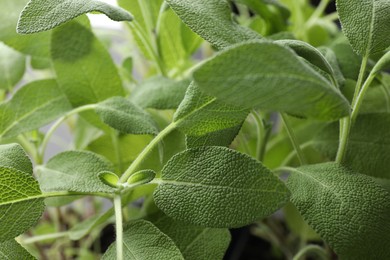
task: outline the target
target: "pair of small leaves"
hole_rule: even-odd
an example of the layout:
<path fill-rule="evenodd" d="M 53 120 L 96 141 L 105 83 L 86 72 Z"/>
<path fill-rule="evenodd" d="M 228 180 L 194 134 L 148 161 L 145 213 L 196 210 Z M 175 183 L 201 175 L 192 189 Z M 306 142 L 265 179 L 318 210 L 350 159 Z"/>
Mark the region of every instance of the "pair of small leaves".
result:
<path fill-rule="evenodd" d="M 286 184 L 292 193 L 291 201 L 298 209 L 304 218 L 310 225 L 332 248 L 341 259 L 388 259 L 390 255 L 390 242 L 389 238 L 390 227 L 388 219 L 390 212 L 390 194 L 370 177 L 353 172 L 335 163 L 326 163 L 316 165 L 304 166 L 293 170 Z"/>
<path fill-rule="evenodd" d="M 132 187 L 148 183 L 154 179 L 156 175 L 156 172 L 152 170 L 141 170 L 131 175 L 128 179 L 126 185 Z M 118 187 L 120 181 L 118 175 L 115 174 L 111 172 L 106 171 L 104 172 L 100 172 L 99 175 L 100 180 L 105 184 L 111 187 L 116 188 Z"/>
<path fill-rule="evenodd" d="M 169 216 L 176 220 L 207 227 L 237 227 L 245 225 L 269 215 L 281 207 L 289 199 L 289 193 L 284 184 L 259 162 L 248 156 L 224 147 L 209 146 L 190 149 L 176 155 L 166 164 L 162 171 L 161 179 L 157 181 L 159 185 L 154 192 L 154 198 L 157 206 Z"/>

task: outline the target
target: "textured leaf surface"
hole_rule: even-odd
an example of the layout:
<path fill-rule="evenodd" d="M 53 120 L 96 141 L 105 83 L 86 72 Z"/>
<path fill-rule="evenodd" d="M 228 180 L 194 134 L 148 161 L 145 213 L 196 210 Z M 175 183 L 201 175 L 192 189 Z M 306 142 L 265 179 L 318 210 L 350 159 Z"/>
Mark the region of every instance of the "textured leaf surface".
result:
<path fill-rule="evenodd" d="M 258 39 L 262 37 L 255 32 L 239 25 L 233 21 L 229 5 L 226 0 L 213 1 L 207 0 L 168 0 L 167 2 L 175 12 L 182 20 L 186 24 L 195 32 L 203 38 L 219 48 L 224 48 L 230 45 L 253 39 Z"/>
<path fill-rule="evenodd" d="M 19 53 L 7 46 L 0 42 L 0 89 L 11 90 L 15 85 L 23 77 L 25 70 L 25 65 L 26 61 L 25 56 Z"/>
<path fill-rule="evenodd" d="M 224 146 L 228 147 L 233 141 L 238 134 L 240 130 L 242 125 L 240 123 L 240 125 L 230 128 L 223 129 L 218 131 L 208 133 L 208 134 L 200 136 L 186 136 L 186 144 L 187 148 L 192 148 L 202 146 Z"/>
<path fill-rule="evenodd" d="M 246 155 L 224 147 L 210 146 L 190 149 L 176 155 L 163 167 L 161 179 L 154 195 L 156 205 L 169 216 L 174 219 L 197 225 L 209 227 L 239 227 L 260 219 L 271 214 L 283 205 L 288 199 L 289 193 L 284 184 L 259 162 Z"/>
<path fill-rule="evenodd" d="M 355 50 L 362 55 L 374 53 L 382 51 L 390 46 L 390 40 L 389 36 L 390 32 L 390 2 L 387 0 L 336 0 L 337 8 L 344 33 Z"/>
<path fill-rule="evenodd" d="M 188 80 L 176 81 L 163 77 L 154 77 L 143 82 L 132 92 L 130 98 L 133 102 L 141 107 L 145 108 L 166 109 L 176 109 L 184 98 L 187 88 L 190 83 Z"/>
<path fill-rule="evenodd" d="M 105 123 L 121 132 L 131 134 L 157 134 L 158 131 L 154 122 L 150 115 L 127 99 L 120 97 L 114 97 L 98 104 L 96 108 L 97 113 Z"/>
<path fill-rule="evenodd" d="M 0 258 L 6 260 L 13 260 L 18 259 L 29 260 L 33 260 L 37 259 L 30 254 L 19 244 L 13 239 L 11 240 L 0 243 Z"/>
<path fill-rule="evenodd" d="M 32 82 L 24 86 L 23 88 L 16 92 L 12 99 L 0 105 L 0 136 L 4 138 L 14 137 L 24 132 L 36 129 L 47 124 L 53 120 L 61 116 L 72 108 L 71 107 L 68 101 L 59 88 L 55 80 L 41 80 Z"/>
<path fill-rule="evenodd" d="M 160 212 L 152 217 L 153 224 L 172 239 L 180 250 L 186 260 L 222 259 L 229 245 L 231 236 L 229 231 L 226 229 L 204 228 L 185 224 L 184 223 L 175 221 Z"/>
<path fill-rule="evenodd" d="M 390 173 L 386 170 L 390 168 L 390 156 L 389 152 L 390 146 L 390 134 L 389 130 L 390 124 L 390 113 L 379 113 L 377 114 L 370 114 L 360 115 L 357 119 L 352 129 L 348 143 L 347 150 L 344 161 L 346 165 L 350 167 L 356 172 L 375 177 L 390 179 Z M 332 159 L 335 158 L 337 151 L 339 136 L 338 123 L 334 123 L 329 125 L 322 131 L 318 134 L 314 141 L 316 148 Z"/>
<path fill-rule="evenodd" d="M 33 170 L 32 164 L 29 158 L 23 149 L 19 144 L 13 143 L 14 144 L 10 144 L 0 145 L 0 164 L 1 166 L 13 168 L 17 170 L 29 173 L 33 171 Z"/>
<path fill-rule="evenodd" d="M 360 68 L 360 65 L 362 61 L 362 58 L 354 52 L 352 48 L 345 38 L 340 38 L 342 39 L 337 40 L 331 44 L 331 48 L 335 53 L 341 70 L 345 78 L 354 79 L 352 80 L 357 80 Z"/>
<path fill-rule="evenodd" d="M 133 19 L 131 14 L 121 8 L 110 5 L 102 1 L 92 0 L 30 0 L 22 12 L 17 27 L 18 33 L 25 33 L 23 34 L 34 33 L 49 30 L 85 13 L 96 11 L 106 14 L 110 18 L 115 21 L 130 21 Z"/>
<path fill-rule="evenodd" d="M 221 102 L 212 97 L 205 94 L 199 89 L 196 83 L 192 82 L 188 88 L 185 96 L 174 116 L 174 120 L 177 124 L 181 131 L 188 135 L 195 136 L 200 136 L 212 132 L 228 128 L 235 127 L 243 122 L 247 116 L 249 112 L 248 110 Z"/>
<path fill-rule="evenodd" d="M 42 190 L 48 192 L 55 191 L 92 192 L 105 192 L 110 193 L 115 190 L 101 182 L 98 176 L 100 172 L 109 171 L 113 171 L 111 164 L 99 156 L 91 152 L 77 151 L 68 151 L 58 154 L 49 160 L 46 165 L 38 168 L 38 180 Z"/>
<path fill-rule="evenodd" d="M 130 223 L 125 227 L 123 243 L 124 243 L 124 259 L 132 260 L 145 259 L 177 260 L 185 260 L 173 241 L 150 222 L 143 220 L 138 220 Z M 102 259 L 105 260 L 116 260 L 116 247 L 115 243 L 109 247 Z"/>
<path fill-rule="evenodd" d="M 351 172 L 345 168 L 333 163 L 320 164 L 302 167 L 293 170 L 287 184 L 292 193 L 291 201 L 295 204 L 303 217 L 324 240 L 328 243 L 341 259 L 388 259 L 390 255 L 390 241 L 388 237 L 390 230 L 388 218 L 390 211 L 390 194 L 369 177 L 364 175 Z"/>
<path fill-rule="evenodd" d="M 294 52 L 287 48 L 277 44 L 262 42 L 251 42 L 238 45 L 221 52 L 207 62 L 194 73 L 194 81 L 205 92 L 231 104 L 248 108 L 256 107 L 264 109 L 290 113 L 295 115 L 325 120 L 334 120 L 348 115 L 350 110 L 348 102 L 334 86 L 327 80 L 300 60 Z"/>

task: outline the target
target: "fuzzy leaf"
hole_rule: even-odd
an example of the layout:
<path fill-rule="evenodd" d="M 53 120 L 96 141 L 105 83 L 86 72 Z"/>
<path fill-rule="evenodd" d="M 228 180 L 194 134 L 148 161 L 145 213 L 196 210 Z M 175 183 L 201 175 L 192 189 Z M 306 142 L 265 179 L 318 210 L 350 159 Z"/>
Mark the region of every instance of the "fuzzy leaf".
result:
<path fill-rule="evenodd" d="M 176 109 L 184 97 L 190 81 L 186 80 L 178 81 L 174 81 L 170 79 L 163 77 L 154 77 L 143 82 L 132 92 L 130 97 L 131 101 L 143 108 L 168 109 Z"/>
<path fill-rule="evenodd" d="M 125 228 L 123 241 L 124 245 L 124 259 L 130 260 L 145 259 L 174 260 L 185 260 L 175 244 L 168 236 L 163 233 L 150 222 L 143 220 L 138 220 L 129 223 Z M 103 256 L 103 260 L 116 260 L 116 244 L 114 243 L 109 248 Z"/>
<path fill-rule="evenodd" d="M 388 239 L 390 228 L 388 217 L 390 213 L 390 194 L 372 179 L 367 176 L 351 172 L 345 168 L 334 163 L 325 163 L 316 165 L 304 166 L 297 169 L 293 169 L 291 175 L 288 179 L 287 184 L 292 193 L 291 201 L 298 209 L 304 218 L 317 233 L 328 243 L 341 259 L 388 259 L 390 255 L 390 240 Z"/>
<path fill-rule="evenodd" d="M 186 144 L 187 148 L 192 148 L 202 146 L 224 146 L 228 147 L 231 144 L 238 134 L 241 128 L 242 124 L 239 125 L 234 127 L 233 127 L 220 130 L 213 132 L 207 133 L 206 135 L 198 136 L 186 136 Z"/>
<path fill-rule="evenodd" d="M 345 38 L 340 38 L 342 39 L 337 40 L 332 43 L 330 47 L 334 52 L 336 55 L 341 71 L 343 74 L 345 78 L 350 79 L 357 80 L 358 78 L 359 73 L 360 69 L 360 65 L 362 61 L 362 58 L 354 52 L 352 48 Z"/>
<path fill-rule="evenodd" d="M 12 90 L 16 83 L 20 81 L 24 74 L 25 70 L 25 66 L 26 60 L 25 56 L 19 53 L 0 42 L 0 89 L 7 90 Z"/>
<path fill-rule="evenodd" d="M 127 99 L 120 97 L 114 97 L 98 104 L 96 108 L 97 115 L 99 115 L 103 122 L 115 129 L 123 133 L 132 134 L 157 134 L 158 131 L 153 120 L 150 115 Z"/>
<path fill-rule="evenodd" d="M 28 173 L 33 172 L 33 167 L 31 162 L 29 158 L 23 149 L 19 144 L 14 143 L 12 144 L 8 144 L 0 145 L 0 165 L 6 167 L 14 168 L 14 169 Z"/>
<path fill-rule="evenodd" d="M 162 171 L 161 179 L 154 193 L 154 198 L 157 206 L 166 214 L 176 220 L 207 227 L 239 227 L 253 222 L 271 214 L 285 204 L 290 194 L 284 184 L 259 162 L 248 156 L 224 147 L 210 146 L 190 149 L 176 155 L 166 164 Z M 174 198 L 175 203 L 171 203 Z"/>
<path fill-rule="evenodd" d="M 174 116 L 174 120 L 181 131 L 188 135 L 195 136 L 201 136 L 209 133 L 228 128 L 235 127 L 243 122 L 248 115 L 249 111 L 236 106 L 228 105 L 214 98 L 203 93 L 193 81 L 188 88 L 185 96 Z"/>
<path fill-rule="evenodd" d="M 231 237 L 230 232 L 226 229 L 205 228 L 184 224 L 184 223 L 175 221 L 160 212 L 157 214 L 152 216 L 152 220 L 153 224 L 172 239 L 180 250 L 185 260 L 222 259 L 229 245 Z"/>
<path fill-rule="evenodd" d="M 17 32 L 24 34 L 35 33 L 52 29 L 83 14 L 94 11 L 100 12 L 105 14 L 114 21 L 130 21 L 133 19 L 132 15 L 123 9 L 115 6 L 110 5 L 102 1 L 92 0 L 30 0 L 22 12 L 17 26 Z"/>
<path fill-rule="evenodd" d="M 167 0 L 167 2 L 174 11 L 182 20 L 186 24 L 196 33 L 206 40 L 208 41 L 218 48 L 224 48 L 230 45 L 253 39 L 259 39 L 262 37 L 255 32 L 245 27 L 240 26 L 232 20 L 231 10 L 227 1 L 223 0 Z"/>
<path fill-rule="evenodd" d="M 336 0 L 337 8 L 343 31 L 355 51 L 362 55 L 366 55 L 379 52 L 384 50 L 390 46 L 390 2 L 387 0 Z"/>
<path fill-rule="evenodd" d="M 291 50 L 278 44 L 265 42 L 248 42 L 224 50 L 208 61 L 204 65 L 194 72 L 194 81 L 205 92 L 231 104 L 247 108 L 255 107 L 270 110 L 285 112 L 300 116 L 325 120 L 334 120 L 349 115 L 350 109 L 348 102 L 336 88 L 327 80 L 299 59 L 297 55 Z"/>
<path fill-rule="evenodd" d="M 106 171 L 113 171 L 111 164 L 101 157 L 91 152 L 79 151 L 68 151 L 59 154 L 50 159 L 47 164 L 38 168 L 38 180 L 42 190 L 46 192 L 55 191 L 86 192 L 84 193 L 93 192 L 98 192 L 113 193 L 114 189 L 102 183 L 99 178 L 99 173 Z"/>
<path fill-rule="evenodd" d="M 0 243 L 0 258 L 4 260 L 12 260 L 16 259 L 31 260 L 35 260 L 36 258 L 34 257 L 19 244 L 13 239 L 3 242 Z"/>
<path fill-rule="evenodd" d="M 22 133 L 36 129 L 45 125 L 72 109 L 68 101 L 59 88 L 55 80 L 48 79 L 50 80 L 42 80 L 31 82 L 15 93 L 12 99 L 0 105 L 0 137 L 5 138 L 14 137 Z"/>

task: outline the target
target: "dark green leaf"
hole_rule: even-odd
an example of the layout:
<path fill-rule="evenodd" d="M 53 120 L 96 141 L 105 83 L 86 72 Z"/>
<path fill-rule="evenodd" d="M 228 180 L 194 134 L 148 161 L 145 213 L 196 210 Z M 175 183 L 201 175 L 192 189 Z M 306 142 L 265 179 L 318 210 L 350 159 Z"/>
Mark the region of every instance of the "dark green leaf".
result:
<path fill-rule="evenodd" d="M 390 51 L 389 51 L 384 55 L 383 55 L 379 61 L 377 63 L 372 70 L 371 74 L 376 74 L 383 70 L 389 69 L 390 67 Z"/>
<path fill-rule="evenodd" d="M 93 11 L 97 11 L 105 14 L 114 21 L 131 21 L 133 18 L 131 14 L 121 8 L 110 5 L 102 1 L 86 0 L 30 0 L 22 12 L 17 26 L 17 32 L 25 34 L 35 33 L 52 29 L 66 22 L 83 14 Z"/>
<path fill-rule="evenodd" d="M 293 170 L 286 184 L 292 192 L 291 200 L 298 209 L 304 218 L 317 233 L 328 243 L 341 259 L 388 259 L 390 255 L 390 241 L 388 237 L 390 230 L 388 218 L 390 214 L 390 194 L 372 179 L 367 176 L 351 172 L 345 168 L 334 163 L 326 163 L 301 167 Z"/>
<path fill-rule="evenodd" d="M 0 258 L 4 260 L 13 260 L 17 259 L 30 260 L 35 260 L 36 258 L 34 257 L 19 244 L 13 239 L 11 240 L 0 243 Z"/>
<path fill-rule="evenodd" d="M 246 108 L 255 107 L 270 110 L 275 110 L 301 116 L 325 120 L 333 120 L 349 115 L 350 109 L 348 102 L 335 87 L 331 85 L 329 81 L 316 72 L 303 62 L 299 58 L 293 51 L 278 44 L 266 42 L 250 42 L 240 44 L 222 51 L 194 72 L 194 80 L 199 87 L 206 92 L 229 103 Z"/>
<path fill-rule="evenodd" d="M 332 43 L 330 47 L 335 53 L 341 70 L 345 78 L 356 80 L 357 80 L 360 68 L 360 65 L 362 61 L 361 57 L 355 53 L 345 38 L 340 38 Z"/>
<path fill-rule="evenodd" d="M 288 199 L 289 193 L 284 184 L 259 162 L 248 156 L 224 147 L 209 146 L 187 150 L 174 156 L 165 166 L 162 171 L 161 180 L 158 181 L 159 185 L 154 193 L 155 204 L 168 215 L 174 219 L 197 225 L 208 227 L 239 227 L 268 216 L 281 207 Z M 174 198 L 175 203 L 171 203 Z"/>

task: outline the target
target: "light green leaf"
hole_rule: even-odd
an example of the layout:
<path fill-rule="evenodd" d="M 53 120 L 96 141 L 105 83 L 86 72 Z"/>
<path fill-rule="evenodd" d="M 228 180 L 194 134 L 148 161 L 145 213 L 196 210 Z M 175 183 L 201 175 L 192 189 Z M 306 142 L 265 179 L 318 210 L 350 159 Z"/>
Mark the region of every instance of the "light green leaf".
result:
<path fill-rule="evenodd" d="M 176 109 L 184 97 L 190 81 L 186 80 L 179 81 L 175 81 L 164 77 L 159 76 L 148 79 L 143 82 L 131 93 L 130 100 L 136 104 L 143 108 L 168 109 Z"/>
<path fill-rule="evenodd" d="M 103 171 L 105 172 L 100 172 L 98 175 L 99 179 L 105 184 L 111 187 L 116 188 L 118 187 L 119 179 L 118 175 L 117 175 L 114 173 L 107 171 Z"/>
<path fill-rule="evenodd" d="M 242 124 L 239 125 L 234 127 L 233 127 L 220 130 L 213 132 L 211 132 L 205 135 L 199 136 L 186 136 L 186 144 L 187 148 L 193 148 L 201 146 L 224 146 L 228 147 L 231 144 L 238 134 L 241 128 Z"/>
<path fill-rule="evenodd" d="M 353 171 L 375 177 L 390 179 L 390 173 L 386 170 L 390 168 L 390 156 L 389 152 L 390 146 L 390 134 L 389 130 L 390 124 L 390 113 L 375 113 L 371 114 L 359 115 L 352 129 L 348 143 L 347 150 L 344 161 L 347 166 L 351 167 Z M 339 137 L 339 128 L 337 123 L 330 124 L 318 134 L 314 141 L 314 144 L 317 149 L 332 159 L 336 156 Z"/>
<path fill-rule="evenodd" d="M 156 174 L 157 173 L 153 170 L 147 169 L 146 170 L 142 170 L 135 173 L 131 175 L 127 181 L 127 184 L 134 186 L 137 185 L 145 184 L 150 182 L 155 178 Z"/>
<path fill-rule="evenodd" d="M 0 136 L 3 138 L 7 138 L 14 137 L 25 132 L 36 129 L 47 124 L 53 120 L 61 116 L 72 108 L 71 107 L 68 101 L 59 88 L 55 80 L 50 79 L 48 80 L 42 80 L 31 82 L 15 93 L 12 99 L 0 105 Z"/>
<path fill-rule="evenodd" d="M 293 169 L 287 184 L 292 193 L 291 201 L 298 209 L 304 218 L 317 233 L 328 243 L 341 259 L 388 259 L 390 255 L 390 240 L 385 238 L 389 236 L 390 228 L 388 218 L 390 214 L 390 194 L 372 179 L 367 176 L 352 172 L 341 166 L 334 163 L 317 164 Z"/>
<path fill-rule="evenodd" d="M 285 204 L 289 197 L 289 193 L 284 184 L 259 162 L 248 156 L 224 147 L 209 146 L 187 150 L 174 156 L 163 168 L 161 178 L 158 182 L 159 184 L 154 193 L 154 198 L 157 206 L 166 214 L 174 219 L 188 223 L 208 227 L 239 227 L 253 222 L 271 214 Z M 174 198 L 175 203 L 171 203 Z"/>
<path fill-rule="evenodd" d="M 102 183 L 99 178 L 99 173 L 106 171 L 113 171 L 112 166 L 109 162 L 94 153 L 82 151 L 68 151 L 59 154 L 50 159 L 47 164 L 38 168 L 38 179 L 41 189 L 46 192 L 57 191 L 84 192 L 84 193 L 95 192 L 111 193 L 116 190 Z"/>
<path fill-rule="evenodd" d="M 101 102 L 113 96 L 123 96 L 124 92 L 120 78 L 116 67 L 107 51 L 88 28 L 75 21 L 71 21 L 53 31 L 52 40 L 52 58 L 57 77 L 58 83 L 74 107 Z"/>
<path fill-rule="evenodd" d="M 0 243 L 12 239 L 26 231 L 38 221 L 44 210 L 43 197 L 37 181 L 32 177 L 32 166 L 26 154 L 18 144 L 0 145 L 0 217 Z"/>
<path fill-rule="evenodd" d="M 250 42 L 240 44 L 222 51 L 194 72 L 194 81 L 205 92 L 231 104 L 247 108 L 255 107 L 264 109 L 290 113 L 294 115 L 325 120 L 334 120 L 349 115 L 350 109 L 348 102 L 336 88 L 327 80 L 303 62 L 299 58 L 292 50 L 274 43 L 266 42 Z"/>
<path fill-rule="evenodd" d="M 157 128 L 151 116 L 139 107 L 135 105 L 129 100 L 122 97 L 114 97 L 108 99 L 101 103 L 97 104 L 96 111 L 104 123 L 119 131 L 123 133 L 134 134 L 157 134 L 158 132 Z"/>
<path fill-rule="evenodd" d="M 17 32 L 24 34 L 35 33 L 52 29 L 66 22 L 83 14 L 94 11 L 100 12 L 106 14 L 111 19 L 115 21 L 131 21 L 133 18 L 131 14 L 121 8 L 110 5 L 102 1 L 92 0 L 30 0 L 22 12 L 17 26 Z"/>
<path fill-rule="evenodd" d="M 214 1 L 206 0 L 167 0 L 167 2 L 173 10 L 181 19 L 186 25 L 203 38 L 211 43 L 216 47 L 221 49 L 234 44 L 253 39 L 260 39 L 261 36 L 248 28 L 242 27 L 233 21 L 231 11 L 228 2 L 225 0 Z"/>
<path fill-rule="evenodd" d="M 7 45 L 20 52 L 37 57 L 49 58 L 50 48 L 50 32 L 46 32 L 32 35 L 23 35 L 17 34 L 15 29 L 21 12 L 26 4 L 27 4 L 28 0 L 0 0 L 0 41 L 3 41 Z"/>
<path fill-rule="evenodd" d="M 188 135 L 195 136 L 200 136 L 212 132 L 228 128 L 235 127 L 243 122 L 247 116 L 249 111 L 240 107 L 229 105 L 203 93 L 194 81 L 188 88 L 185 97 L 179 107 L 174 116 L 174 120 L 181 131 Z"/>
<path fill-rule="evenodd" d="M 355 51 L 362 55 L 367 55 L 379 52 L 384 50 L 390 46 L 390 38 L 388 37 L 390 33 L 390 2 L 387 0 L 336 0 L 337 8 L 343 31 Z"/>
<path fill-rule="evenodd" d="M 13 260 L 17 259 L 30 260 L 35 260 L 36 258 L 34 257 L 19 244 L 13 239 L 11 240 L 0 243 L 0 258 L 4 260 Z"/>
<path fill-rule="evenodd" d="M 152 221 L 161 231 L 172 239 L 180 250 L 185 260 L 200 260 L 211 259 L 215 260 L 222 259 L 229 245 L 231 237 L 229 230 L 225 229 L 205 228 L 189 225 L 179 222 L 173 220 L 162 213 L 159 213 L 152 216 Z"/>
<path fill-rule="evenodd" d="M 15 84 L 19 82 L 23 76 L 25 71 L 25 65 L 26 61 L 25 56 L 8 47 L 1 42 L 0 43 L 0 89 L 11 90 L 15 85 Z"/>
<path fill-rule="evenodd" d="M 356 80 L 358 79 L 358 77 L 362 60 L 361 56 L 357 55 L 344 37 L 339 39 L 332 42 L 332 43 L 330 47 L 335 53 L 341 70 L 345 78 Z"/>
<path fill-rule="evenodd" d="M 376 74 L 383 70 L 389 69 L 390 67 L 390 51 L 388 51 L 385 55 L 384 54 L 376 64 L 374 67 L 371 72 L 372 74 Z"/>
<path fill-rule="evenodd" d="M 137 220 L 126 225 L 124 233 L 124 259 L 130 260 L 145 259 L 174 260 L 185 260 L 173 241 L 150 222 L 143 220 Z M 103 256 L 103 260 L 116 260 L 116 244 L 114 243 L 109 248 Z"/>

